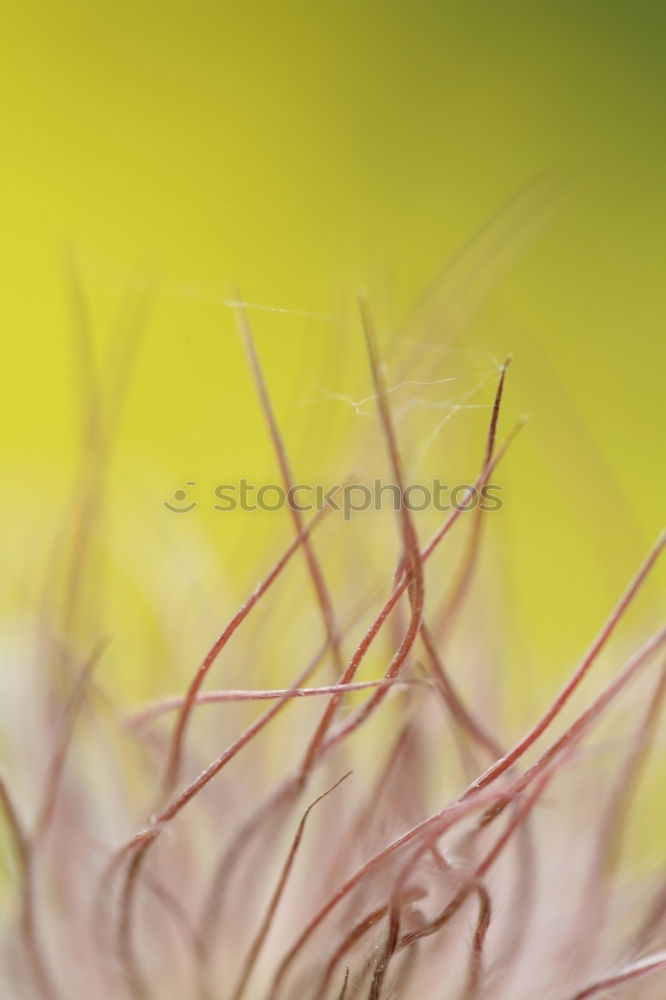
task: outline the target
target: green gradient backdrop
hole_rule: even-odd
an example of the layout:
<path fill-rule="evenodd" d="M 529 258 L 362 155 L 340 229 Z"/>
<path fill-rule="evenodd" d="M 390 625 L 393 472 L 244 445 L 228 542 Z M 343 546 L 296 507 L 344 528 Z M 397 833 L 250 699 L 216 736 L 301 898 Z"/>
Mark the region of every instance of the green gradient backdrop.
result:
<path fill-rule="evenodd" d="M 562 675 L 599 623 L 661 525 L 665 475 L 661 450 L 666 312 L 663 278 L 666 197 L 664 120 L 666 11 L 660 2 L 558 2 L 150 3 L 13 4 L 3 17 L 0 226 L 5 417 L 0 430 L 4 460 L 4 585 L 9 611 L 34 592 L 73 474 L 79 410 L 64 262 L 67 248 L 76 248 L 100 358 L 111 347 L 131 298 L 147 276 L 154 280 L 152 305 L 111 478 L 114 513 L 105 556 L 116 572 L 113 631 L 133 636 L 122 649 L 142 672 L 136 637 L 149 620 L 154 550 L 197 547 L 196 579 L 216 580 L 217 559 L 231 561 L 242 525 L 203 514 L 189 523 L 166 517 L 160 501 L 184 481 L 272 472 L 269 450 L 229 311 L 216 300 L 236 281 L 250 301 L 332 316 L 330 322 L 267 312 L 254 313 L 258 342 L 297 469 L 310 477 L 330 473 L 317 442 L 332 418 L 338 445 L 354 424 L 333 410 L 307 411 L 291 402 L 327 371 L 337 392 L 368 388 L 350 303 L 357 286 L 367 286 L 381 318 L 383 344 L 441 265 L 505 202 L 546 170 L 560 177 L 545 216 L 520 253 L 504 253 L 517 232 L 531 224 L 530 209 L 500 223 L 492 254 L 507 265 L 457 341 L 462 352 L 515 353 L 506 420 L 528 410 L 534 418 L 506 468 L 506 510 L 493 529 L 501 559 L 518 675 L 527 700 L 537 695 L 542 676 Z M 263 521 L 246 543 L 247 558 L 228 577 L 235 597 L 254 576 L 254 559 L 269 530 Z M 658 580 L 632 621 L 637 630 L 658 597 Z M 184 583 L 177 577 L 160 582 L 178 607 Z M 469 250 L 470 274 L 483 270 L 483 253 Z"/>

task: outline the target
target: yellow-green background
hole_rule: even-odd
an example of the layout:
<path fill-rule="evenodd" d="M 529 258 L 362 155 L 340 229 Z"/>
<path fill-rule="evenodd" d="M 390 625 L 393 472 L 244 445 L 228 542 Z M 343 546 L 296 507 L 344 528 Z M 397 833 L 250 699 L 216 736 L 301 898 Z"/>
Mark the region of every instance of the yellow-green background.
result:
<path fill-rule="evenodd" d="M 350 410 L 311 398 L 313 384 L 362 397 L 369 392 L 352 300 L 358 286 L 368 288 L 378 314 L 385 357 L 397 329 L 401 358 L 422 338 L 446 337 L 446 326 L 400 325 L 410 306 L 442 267 L 502 205 L 523 191 L 496 222 L 489 248 L 473 238 L 451 295 L 470 295 L 474 308 L 448 360 L 448 375 L 464 374 L 474 358 L 514 352 L 504 426 L 526 410 L 533 418 L 502 473 L 507 505 L 492 527 L 496 558 L 488 618 L 505 616 L 514 701 L 532 707 L 573 664 L 660 528 L 665 477 L 663 453 L 665 167 L 665 7 L 657 2 L 466 2 L 154 3 L 121 1 L 10 4 L 2 17 L 0 247 L 3 402 L 2 576 L 7 620 L 35 611 L 53 537 L 71 509 L 81 410 L 71 292 L 71 260 L 87 297 L 103 395 L 109 405 L 108 357 L 142 288 L 149 286 L 145 331 L 107 487 L 108 518 L 86 586 L 95 591 L 104 574 L 110 596 L 101 624 L 117 637 L 111 661 L 135 697 L 174 686 L 159 675 L 159 662 L 197 656 L 258 572 L 290 535 L 286 516 L 225 519 L 201 507 L 187 519 L 167 514 L 160 504 L 188 479 L 209 485 L 242 475 L 275 477 L 274 466 L 229 307 L 219 303 L 235 281 L 249 301 L 332 317 L 325 319 L 252 311 L 259 349 L 299 477 L 324 479 L 347 471 L 341 458 L 358 427 Z M 622 652 L 655 620 L 658 580 L 629 621 Z M 470 415 L 470 449 L 467 476 L 479 466 L 482 424 Z M 289 577 L 297 613 L 305 583 Z M 445 463 L 447 435 L 437 443 Z M 532 186 L 547 193 L 530 202 Z"/>

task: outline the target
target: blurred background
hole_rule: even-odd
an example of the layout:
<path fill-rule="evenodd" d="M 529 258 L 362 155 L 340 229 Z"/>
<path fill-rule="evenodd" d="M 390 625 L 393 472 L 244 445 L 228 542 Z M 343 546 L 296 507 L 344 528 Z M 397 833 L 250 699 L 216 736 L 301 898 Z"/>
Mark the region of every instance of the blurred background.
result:
<path fill-rule="evenodd" d="M 214 486 L 240 478 L 278 482 L 276 465 L 230 306 L 241 289 L 297 480 L 333 483 L 355 471 L 386 471 L 372 403 L 350 405 L 372 394 L 356 307 L 357 289 L 368 290 L 389 385 L 408 381 L 392 395 L 410 475 L 468 482 L 478 473 L 498 364 L 512 352 L 502 431 L 525 412 L 532 418 L 495 478 L 503 487 L 504 509 L 489 517 L 482 568 L 468 613 L 473 632 L 452 653 L 465 688 L 466 654 L 494 676 L 511 725 L 524 722 L 574 666 L 659 531 L 663 514 L 664 240 L 666 213 L 664 113 L 666 8 L 658 2 L 466 2 L 211 3 L 79 2 L 13 4 L 3 17 L 0 225 L 3 352 L 2 628 L 7 690 L 30 657 L 36 622 L 90 640 L 112 634 L 102 682 L 130 703 L 183 686 L 208 643 L 292 536 L 288 513 L 230 514 L 213 510 Z M 330 518 L 319 541 L 340 614 L 389 583 L 400 545 L 392 520 L 364 514 L 348 527 Z M 283 622 L 269 661 L 242 685 L 237 665 L 217 674 L 241 686 L 292 679 L 282 657 L 309 657 L 318 620 L 300 560 L 262 610 L 267 629 Z M 652 579 L 608 661 L 614 669 L 654 620 L 664 576 Z M 182 488 L 199 506 L 176 516 L 163 507 Z M 442 555 L 432 572 L 431 593 L 440 594 L 453 565 Z M 438 521 L 427 511 L 420 520 L 425 541 Z M 261 640 L 251 633 L 242 655 L 252 657 Z"/>

